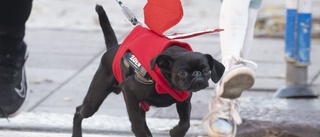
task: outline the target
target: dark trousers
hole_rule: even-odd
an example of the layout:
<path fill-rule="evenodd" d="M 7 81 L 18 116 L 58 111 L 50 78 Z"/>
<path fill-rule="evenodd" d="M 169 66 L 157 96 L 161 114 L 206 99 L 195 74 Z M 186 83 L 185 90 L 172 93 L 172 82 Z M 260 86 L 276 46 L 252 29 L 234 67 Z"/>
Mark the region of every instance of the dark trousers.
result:
<path fill-rule="evenodd" d="M 0 0 L 0 54 L 14 54 L 21 50 L 23 45 L 23 39 L 25 35 L 25 24 L 30 14 L 32 6 L 32 0 Z"/>

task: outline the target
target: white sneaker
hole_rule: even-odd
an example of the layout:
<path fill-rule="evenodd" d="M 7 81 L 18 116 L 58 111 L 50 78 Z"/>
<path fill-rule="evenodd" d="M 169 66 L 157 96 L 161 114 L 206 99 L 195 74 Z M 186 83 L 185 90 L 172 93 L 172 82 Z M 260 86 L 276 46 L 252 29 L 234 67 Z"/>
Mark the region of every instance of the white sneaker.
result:
<path fill-rule="evenodd" d="M 240 110 L 238 101 L 233 99 L 240 97 L 240 96 L 243 91 L 252 87 L 254 83 L 254 71 L 257 67 L 256 63 L 246 60 L 239 58 L 232 57 L 226 61 L 229 61 L 224 63 L 226 68 L 225 74 L 217 85 L 215 94 L 212 98 L 209 103 L 209 109 L 210 113 L 206 115 L 204 119 L 206 128 L 209 136 L 216 137 L 234 137 L 236 134 L 236 129 L 237 125 L 241 124 L 242 121 L 239 115 Z M 247 66 L 249 66 L 254 67 L 252 69 Z"/>
<path fill-rule="evenodd" d="M 234 137 L 236 133 L 236 126 L 242 123 L 242 121 L 239 115 L 240 108 L 239 107 L 238 101 L 236 100 L 225 99 L 217 96 L 214 96 L 211 101 L 209 105 L 209 109 L 210 113 L 205 116 L 204 120 L 206 120 L 205 125 L 207 132 L 210 137 Z"/>
<path fill-rule="evenodd" d="M 251 88 L 253 85 L 255 80 L 254 77 L 254 71 L 257 67 L 257 64 L 251 61 L 242 59 L 243 58 L 237 58 L 232 56 L 227 59 L 223 63 L 225 66 L 226 70 L 223 76 L 217 86 L 220 88 L 216 88 L 216 95 L 225 98 L 234 99 L 240 97 L 241 93 L 245 90 Z"/>

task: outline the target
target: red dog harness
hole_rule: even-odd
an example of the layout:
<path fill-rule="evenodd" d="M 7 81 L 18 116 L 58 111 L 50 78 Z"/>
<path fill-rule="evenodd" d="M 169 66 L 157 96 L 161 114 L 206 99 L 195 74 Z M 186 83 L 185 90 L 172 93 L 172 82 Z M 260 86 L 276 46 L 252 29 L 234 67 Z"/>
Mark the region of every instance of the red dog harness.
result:
<path fill-rule="evenodd" d="M 148 74 L 152 77 L 155 82 L 155 86 L 157 93 L 162 94 L 169 94 L 178 101 L 181 102 L 185 100 L 189 97 L 190 93 L 186 91 L 178 91 L 174 89 L 169 86 L 167 80 L 163 76 L 160 71 L 157 65 L 152 71 L 150 64 L 151 60 L 161 53 L 167 48 L 173 45 L 175 46 L 179 46 L 188 50 L 192 51 L 191 47 L 188 43 L 171 40 L 166 37 L 161 36 L 148 29 L 138 25 L 132 31 L 126 38 L 120 46 L 113 62 L 113 71 L 116 78 L 120 84 L 123 80 L 122 71 L 120 65 L 123 55 L 129 51 L 136 57 L 143 67 L 147 70 Z M 140 104 L 146 112 L 149 110 L 149 105 L 145 102 L 141 102 Z"/>

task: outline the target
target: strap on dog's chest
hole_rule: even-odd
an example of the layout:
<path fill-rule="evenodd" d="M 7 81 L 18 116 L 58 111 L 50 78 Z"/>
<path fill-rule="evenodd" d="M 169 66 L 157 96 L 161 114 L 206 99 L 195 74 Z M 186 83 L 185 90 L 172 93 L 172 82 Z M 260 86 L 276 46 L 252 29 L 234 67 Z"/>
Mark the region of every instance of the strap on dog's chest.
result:
<path fill-rule="evenodd" d="M 153 79 L 150 76 L 147 72 L 146 70 L 141 64 L 138 60 L 131 52 L 127 52 L 123 57 L 123 62 L 125 67 L 127 68 L 131 67 L 134 68 L 135 72 L 135 77 L 140 83 L 149 85 L 154 83 Z"/>
<path fill-rule="evenodd" d="M 142 65 L 140 63 L 137 59 L 131 52 L 128 52 L 124 55 L 123 59 L 123 63 L 126 69 L 129 69 L 130 67 L 134 68 L 135 72 L 135 74 L 134 78 L 141 83 L 145 85 L 149 85 L 154 84 L 154 82 L 153 80 Z M 150 108 L 148 103 L 144 101 L 140 101 L 140 105 L 142 109 L 146 112 L 149 111 Z"/>

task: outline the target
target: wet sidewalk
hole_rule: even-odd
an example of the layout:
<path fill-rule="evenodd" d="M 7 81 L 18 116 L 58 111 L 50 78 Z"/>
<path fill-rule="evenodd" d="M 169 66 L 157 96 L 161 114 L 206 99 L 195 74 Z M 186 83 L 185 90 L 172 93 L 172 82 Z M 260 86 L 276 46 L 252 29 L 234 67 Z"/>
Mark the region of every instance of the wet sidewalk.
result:
<path fill-rule="evenodd" d="M 96 3 L 100 3 L 105 9 L 110 19 L 119 41 L 122 41 L 132 28 L 115 1 L 92 1 L 80 0 L 58 1 L 42 0 L 34 2 L 34 7 L 27 25 L 26 40 L 28 45 L 29 55 L 26 66 L 29 85 L 31 92 L 26 111 L 13 118 L 9 118 L 9 122 L 5 119 L 0 119 L 0 137 L 12 136 L 17 137 L 36 137 L 71 136 L 72 121 L 75 108 L 80 105 L 86 93 L 92 78 L 99 64 L 100 58 L 105 50 L 104 40 L 94 9 Z M 320 135 L 320 99 L 281 99 L 273 97 L 275 91 L 285 85 L 286 69 L 286 63 L 284 59 L 284 40 L 280 38 L 260 37 L 254 39 L 249 59 L 257 63 L 259 67 L 256 71 L 256 82 L 252 89 L 245 91 L 239 100 L 241 104 L 241 115 L 244 123 L 238 127 L 238 136 L 245 137 L 253 136 L 258 137 L 316 137 Z M 120 95 L 110 95 L 93 117 L 83 120 L 83 130 L 87 137 L 111 136 L 110 137 L 132 136 L 130 125 L 121 93 Z M 220 0 L 200 2 L 192 0 L 183 1 L 185 15 L 180 24 L 171 29 L 168 34 L 175 32 L 189 32 L 218 27 L 218 20 L 220 4 Z M 192 114 L 191 128 L 186 136 L 195 137 L 206 136 L 202 119 L 208 112 L 208 104 L 215 85 L 211 82 L 209 88 L 195 94 L 192 99 Z M 168 136 L 168 130 L 178 122 L 175 106 L 165 108 L 153 108 L 147 113 L 148 125 L 156 137 Z M 195 51 L 211 54 L 215 58 L 220 60 L 219 34 L 210 34 L 189 39 L 181 40 L 188 42 Z M 308 81 L 315 92 L 320 93 L 320 39 L 312 39 L 311 64 L 308 68 Z M 123 1 L 137 16 L 143 22 L 142 10 L 145 0 L 133 1 Z M 283 8 L 285 2 L 266 2 L 265 5 Z M 262 10 L 261 17 L 266 11 Z M 320 5 L 318 1 L 314 5 Z"/>

